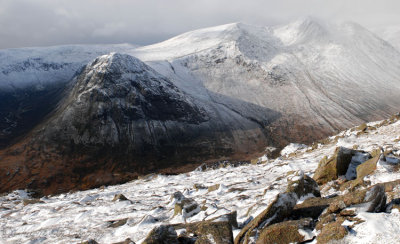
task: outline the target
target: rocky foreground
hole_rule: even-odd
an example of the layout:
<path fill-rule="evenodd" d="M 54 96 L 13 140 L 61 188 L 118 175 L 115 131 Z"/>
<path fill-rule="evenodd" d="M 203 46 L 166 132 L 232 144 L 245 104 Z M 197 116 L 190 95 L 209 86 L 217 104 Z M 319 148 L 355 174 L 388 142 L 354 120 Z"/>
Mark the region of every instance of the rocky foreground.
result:
<path fill-rule="evenodd" d="M 361 125 L 309 146 L 293 144 L 288 146 L 279 158 L 272 160 L 262 157 L 249 164 L 236 167 L 222 163 L 219 168 L 202 167 L 190 173 L 173 176 L 152 175 L 121 185 L 33 199 L 26 191 L 17 191 L 0 197 L 0 242 L 13 243 L 216 243 L 353 243 L 400 243 L 399 229 L 400 207 L 400 115 L 387 120 Z"/>

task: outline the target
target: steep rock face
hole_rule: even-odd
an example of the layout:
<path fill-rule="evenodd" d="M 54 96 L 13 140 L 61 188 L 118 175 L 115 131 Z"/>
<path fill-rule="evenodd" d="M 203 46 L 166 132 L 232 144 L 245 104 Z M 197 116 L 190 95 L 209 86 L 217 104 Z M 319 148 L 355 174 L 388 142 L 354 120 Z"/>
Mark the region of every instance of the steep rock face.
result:
<path fill-rule="evenodd" d="M 8 146 L 25 135 L 38 124 L 41 123 L 46 116 L 55 109 L 58 103 L 65 95 L 64 91 L 66 87 L 79 70 L 91 60 L 98 56 L 114 51 L 121 51 L 130 49 L 136 46 L 126 44 L 120 45 L 80 45 L 60 46 L 36 48 L 25 48 L 0 50 L 0 149 Z"/>
<path fill-rule="evenodd" d="M 127 145 L 138 144 L 156 135 L 155 130 L 159 132 L 161 138 L 166 132 L 168 125 L 162 125 L 171 121 L 193 124 L 199 124 L 209 119 L 203 110 L 198 107 L 169 81 L 138 60 L 128 55 L 115 54 L 101 56 L 88 66 L 76 79 L 76 83 L 69 96 L 64 102 L 54 118 L 48 123 L 43 131 L 43 139 L 50 141 L 60 141 L 67 144 L 72 140 L 74 144 L 83 146 L 96 145 L 102 145 L 113 146 L 123 144 Z M 160 122 L 151 124 L 152 121 Z"/>
<path fill-rule="evenodd" d="M 23 141 L 2 152 L 1 168 L 5 183 L 1 188 L 2 191 L 18 188 L 44 189 L 47 193 L 59 192 L 76 188 L 84 188 L 125 181 L 137 175 L 158 171 L 165 172 L 181 172 L 192 168 L 191 164 L 202 162 L 209 159 L 246 158 L 248 152 L 261 151 L 268 138 L 264 126 L 280 114 L 269 111 L 271 116 L 264 118 L 265 123 L 262 127 L 256 118 L 247 118 L 238 113 L 220 106 L 211 107 L 201 103 L 179 89 L 170 81 L 136 58 L 123 54 L 114 53 L 97 58 L 91 63 L 74 79 L 68 94 L 48 119 L 38 127 Z M 258 109 L 251 105 L 246 105 L 250 108 Z"/>

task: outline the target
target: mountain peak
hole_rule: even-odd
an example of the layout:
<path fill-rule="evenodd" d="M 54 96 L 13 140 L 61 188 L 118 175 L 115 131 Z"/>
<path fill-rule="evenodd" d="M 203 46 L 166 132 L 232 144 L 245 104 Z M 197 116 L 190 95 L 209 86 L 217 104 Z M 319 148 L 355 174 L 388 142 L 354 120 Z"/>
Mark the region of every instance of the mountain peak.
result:
<path fill-rule="evenodd" d="M 130 55 L 114 52 L 108 54 L 97 57 L 96 59 L 87 65 L 87 69 L 100 73 L 105 73 L 109 72 L 118 73 L 139 73 L 146 69 L 148 71 L 152 69 L 146 65 L 138 59 Z"/>
<path fill-rule="evenodd" d="M 279 26 L 274 29 L 274 35 L 280 39 L 284 45 L 290 45 L 302 42 L 313 40 L 317 40 L 323 38 L 328 33 L 322 21 L 318 20 L 313 17 L 305 17 L 283 26 Z"/>

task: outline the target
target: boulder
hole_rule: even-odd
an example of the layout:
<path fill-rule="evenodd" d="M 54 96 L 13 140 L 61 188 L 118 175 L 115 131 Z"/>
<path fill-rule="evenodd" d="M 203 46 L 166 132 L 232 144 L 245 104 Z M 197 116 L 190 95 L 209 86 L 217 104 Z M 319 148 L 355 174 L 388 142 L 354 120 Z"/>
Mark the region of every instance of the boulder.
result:
<path fill-rule="evenodd" d="M 356 179 L 347 182 L 343 184 L 340 188 L 341 191 L 348 189 L 352 190 L 360 186 L 365 186 L 368 184 L 364 181 L 364 177 L 368 175 L 373 173 L 376 170 L 377 164 L 380 158 L 380 153 L 378 153 L 375 149 L 371 154 L 371 155 L 375 155 L 374 156 L 356 167 Z"/>
<path fill-rule="evenodd" d="M 109 223 L 108 227 L 111 228 L 115 228 L 125 225 L 127 222 L 128 218 L 123 218 L 125 219 L 116 220 L 108 221 L 108 225 Z"/>
<path fill-rule="evenodd" d="M 374 186 L 371 189 L 366 192 L 366 195 L 364 199 L 364 202 L 369 203 L 366 208 L 367 213 L 368 212 L 381 212 L 385 211 L 386 207 L 386 202 L 387 198 L 385 193 L 385 189 L 383 185 L 379 184 Z"/>
<path fill-rule="evenodd" d="M 233 242 L 232 224 L 228 221 L 219 221 L 220 217 L 209 220 L 199 222 L 183 224 L 176 224 L 172 225 L 176 230 L 180 229 L 184 229 L 184 235 L 179 237 L 180 243 L 194 243 L 199 244 L 205 243 L 229 244 Z"/>
<path fill-rule="evenodd" d="M 330 204 L 328 209 L 328 213 L 337 213 L 346 208 L 347 206 L 344 202 L 344 201 L 340 199 L 335 201 Z"/>
<path fill-rule="evenodd" d="M 324 214 L 322 217 L 321 215 L 316 225 L 315 229 L 319 231 L 322 230 L 323 227 L 327 224 L 335 221 L 335 215 L 333 214 Z"/>
<path fill-rule="evenodd" d="M 374 157 L 361 164 L 356 168 L 357 176 L 356 180 L 361 181 L 363 181 L 364 177 L 370 174 L 371 174 L 375 171 L 377 166 L 377 162 L 379 161 L 380 155 L 381 154 L 378 154 Z"/>
<path fill-rule="evenodd" d="M 362 124 L 357 127 L 356 128 L 357 131 L 361 131 L 362 132 L 366 131 L 368 127 L 366 123 L 364 123 Z"/>
<path fill-rule="evenodd" d="M 43 203 L 45 202 L 43 201 L 42 201 L 39 199 L 24 199 L 23 201 L 23 205 L 25 206 L 30 204 Z"/>
<path fill-rule="evenodd" d="M 351 192 L 342 196 L 336 197 L 334 201 L 330 205 L 327 212 L 334 213 L 340 212 L 343 209 L 352 205 L 365 204 L 365 211 L 370 212 L 381 212 L 385 210 L 386 203 L 385 184 L 377 184 L 367 189 Z"/>
<path fill-rule="evenodd" d="M 129 238 L 125 239 L 124 241 L 120 242 L 112 243 L 115 244 L 134 244 L 136 243 Z"/>
<path fill-rule="evenodd" d="M 305 219 L 286 221 L 279 223 L 274 224 L 262 229 L 256 242 L 256 244 L 277 244 L 298 243 L 303 242 L 312 239 L 313 237 L 310 238 L 307 236 L 300 234 L 301 231 L 307 232 L 311 232 L 313 228 L 313 221 L 310 217 Z"/>
<path fill-rule="evenodd" d="M 143 244 L 179 244 L 177 234 L 173 226 L 167 225 L 161 225 L 157 227 L 156 227 L 150 232 L 142 243 Z"/>
<path fill-rule="evenodd" d="M 348 232 L 345 227 L 342 226 L 340 222 L 337 221 L 335 222 L 328 223 L 322 227 L 321 232 L 317 237 L 317 243 L 328 243 L 334 240 L 338 240 L 342 239 L 346 236 Z"/>
<path fill-rule="evenodd" d="M 394 188 L 398 187 L 400 184 L 400 180 L 396 180 L 394 181 L 382 183 L 385 189 L 385 192 L 392 192 Z"/>
<path fill-rule="evenodd" d="M 300 172 L 296 172 L 293 176 L 287 178 L 288 183 L 287 192 L 292 192 L 296 194 L 298 198 L 300 198 L 309 194 L 313 194 L 316 198 L 321 196 L 319 188 L 317 182 L 313 180 L 313 179 L 306 175 L 301 171 Z"/>
<path fill-rule="evenodd" d="M 274 201 L 261 213 L 246 225 L 236 237 L 235 240 L 235 244 L 239 244 L 243 243 L 248 244 L 250 237 L 256 234 L 260 228 L 265 228 L 265 227 L 282 221 L 290 215 L 298 199 L 296 193 L 290 192 L 288 193 L 282 193 L 278 194 Z"/>
<path fill-rule="evenodd" d="M 346 180 L 353 180 L 357 178 L 357 170 L 356 172 L 357 167 L 364 163 L 365 162 L 371 158 L 370 154 L 365 152 L 361 152 L 357 151 L 353 156 L 346 172 L 345 176 Z"/>
<path fill-rule="evenodd" d="M 171 196 L 171 200 L 175 200 L 177 202 L 181 201 L 186 198 L 184 196 L 180 191 L 178 191 L 176 192 Z"/>
<path fill-rule="evenodd" d="M 193 188 L 197 191 L 199 190 L 206 189 L 208 188 L 202 184 L 196 184 L 198 183 L 194 184 Z"/>
<path fill-rule="evenodd" d="M 184 219 L 189 218 L 195 215 L 201 211 L 200 207 L 195 200 L 194 200 L 190 198 L 185 198 L 175 204 L 174 212 L 174 216 L 178 215 L 182 215 Z"/>
<path fill-rule="evenodd" d="M 98 244 L 98 242 L 94 241 L 96 240 L 91 239 L 90 240 L 79 243 L 82 244 Z"/>
<path fill-rule="evenodd" d="M 339 175 L 345 175 L 352 158 L 357 151 L 355 150 L 342 147 L 338 147 L 330 158 L 325 157 L 320 161 L 317 169 L 313 177 L 316 182 L 321 185 L 333 180 L 337 179 Z"/>
<path fill-rule="evenodd" d="M 208 192 L 210 192 L 218 190 L 220 188 L 220 184 L 216 184 L 216 185 L 209 186 L 208 188 Z"/>
<path fill-rule="evenodd" d="M 198 205 L 196 201 L 190 198 L 186 198 L 180 191 L 176 192 L 171 196 L 171 200 L 176 203 L 175 204 L 174 211 L 174 216 L 178 215 L 182 215 L 185 220 L 190 217 L 195 215 L 201 211 L 201 209 L 199 205 Z"/>
<path fill-rule="evenodd" d="M 129 201 L 128 197 L 127 199 L 123 194 L 116 194 L 113 199 L 112 201 Z"/>
<path fill-rule="evenodd" d="M 232 227 L 237 229 L 238 228 L 237 215 L 237 211 L 233 211 L 233 212 L 216 217 L 209 220 L 209 221 L 214 222 L 216 222 L 227 221 Z"/>
<path fill-rule="evenodd" d="M 233 237 L 232 228 L 231 224 L 227 221 L 215 222 L 208 221 L 204 221 L 193 225 L 189 225 L 186 230 L 187 232 L 192 233 L 198 236 L 198 237 L 195 243 L 198 244 L 207 244 L 211 243 L 222 244 L 233 244 Z"/>
<path fill-rule="evenodd" d="M 327 198 L 313 197 L 315 198 L 310 198 L 301 203 L 296 205 L 293 209 L 291 216 L 292 219 L 299 219 L 306 218 L 311 217 L 309 218 L 317 219 L 321 214 L 321 213 L 335 200 L 331 198 Z"/>

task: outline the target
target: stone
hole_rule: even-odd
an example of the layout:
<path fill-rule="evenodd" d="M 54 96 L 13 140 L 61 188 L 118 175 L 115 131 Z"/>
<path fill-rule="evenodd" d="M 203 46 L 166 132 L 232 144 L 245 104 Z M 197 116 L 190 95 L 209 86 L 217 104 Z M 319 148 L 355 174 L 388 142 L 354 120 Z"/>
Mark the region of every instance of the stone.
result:
<path fill-rule="evenodd" d="M 327 224 L 335 221 L 335 215 L 333 214 L 323 214 L 325 215 L 321 216 L 317 223 L 315 228 L 320 231 L 323 227 L 323 226 Z"/>
<path fill-rule="evenodd" d="M 213 185 L 209 187 L 208 188 L 208 192 L 210 192 L 218 190 L 220 188 L 220 184 L 215 184 L 217 185 Z"/>
<path fill-rule="evenodd" d="M 328 212 L 329 213 L 337 213 L 346 208 L 347 207 L 343 200 L 337 200 L 339 201 L 335 201 L 329 205 Z"/>
<path fill-rule="evenodd" d="M 150 232 L 142 243 L 143 244 L 179 244 L 178 239 L 176 231 L 175 231 L 174 227 L 167 225 L 159 225 L 161 226 L 156 227 Z"/>
<path fill-rule="evenodd" d="M 129 238 L 125 239 L 124 241 L 120 242 L 112 243 L 115 244 L 134 244 L 136 243 Z"/>
<path fill-rule="evenodd" d="M 344 209 L 340 211 L 339 215 L 345 217 L 353 217 L 357 215 L 357 213 L 353 210 L 348 209 Z"/>
<path fill-rule="evenodd" d="M 340 222 L 330 222 L 332 223 L 328 223 L 322 227 L 321 232 L 317 237 L 317 243 L 329 243 L 330 241 L 343 239 L 348 233 L 348 232 L 345 227 L 342 226 Z"/>
<path fill-rule="evenodd" d="M 174 212 L 174 216 L 178 215 L 182 215 L 184 218 L 185 219 L 191 217 L 195 215 L 201 211 L 200 207 L 195 200 L 194 200 L 190 198 L 185 198 L 175 204 Z"/>
<path fill-rule="evenodd" d="M 316 182 L 321 185 L 326 183 L 330 181 L 338 179 L 338 176 L 346 174 L 347 170 L 352 158 L 357 151 L 350 149 L 342 147 L 338 147 L 333 155 L 329 158 L 325 157 L 320 161 L 317 169 L 313 177 Z"/>
<path fill-rule="evenodd" d="M 229 221 L 219 221 L 220 217 L 210 220 L 192 223 L 182 224 L 176 224 L 172 225 L 176 230 L 181 229 L 185 229 L 185 235 L 180 237 L 181 243 L 189 243 L 193 244 L 194 243 L 199 244 L 197 243 L 204 244 L 214 243 L 221 244 L 229 244 L 233 243 L 233 239 L 232 226 Z"/>
<path fill-rule="evenodd" d="M 373 173 L 376 169 L 377 165 L 378 160 L 379 162 L 380 154 L 379 154 L 374 157 L 356 167 L 357 177 L 355 181 L 360 184 L 361 183 L 364 181 L 364 177 L 368 175 Z M 356 185 L 357 184 L 353 184 L 353 189 Z"/>
<path fill-rule="evenodd" d="M 365 152 L 356 151 L 354 156 L 352 158 L 345 175 L 346 180 L 350 181 L 356 179 L 357 177 L 357 167 L 361 165 L 370 159 L 370 154 Z"/>
<path fill-rule="evenodd" d="M 289 193 L 282 193 L 278 194 L 274 201 L 261 213 L 246 225 L 235 238 L 235 244 L 239 244 L 243 243 L 245 244 L 249 243 L 249 238 L 257 232 L 259 228 L 265 228 L 265 227 L 282 221 L 290 215 L 298 199 L 296 193 L 291 192 Z"/>
<path fill-rule="evenodd" d="M 209 221 L 214 222 L 216 222 L 227 221 L 232 227 L 237 229 L 238 228 L 237 215 L 237 211 L 233 211 L 233 212 L 223 215 L 210 219 Z"/>
<path fill-rule="evenodd" d="M 116 194 L 113 199 L 112 201 L 129 201 L 128 197 L 127 199 L 123 194 Z"/>
<path fill-rule="evenodd" d="M 385 192 L 392 192 L 394 188 L 398 187 L 400 184 L 400 180 L 396 180 L 394 181 L 382 183 L 385 189 Z"/>
<path fill-rule="evenodd" d="M 291 216 L 292 219 L 300 219 L 309 217 L 315 219 L 317 219 L 322 213 L 334 200 L 335 199 L 329 198 L 325 198 L 315 197 L 313 198 L 309 198 L 302 202 L 301 204 L 297 204 L 293 209 Z"/>
<path fill-rule="evenodd" d="M 24 199 L 23 201 L 23 205 L 25 206 L 30 204 L 43 203 L 45 203 L 39 199 Z"/>
<path fill-rule="evenodd" d="M 377 148 L 373 149 L 370 153 L 371 157 L 373 158 L 377 156 L 380 156 L 382 152 L 382 149 L 380 148 Z"/>
<path fill-rule="evenodd" d="M 367 189 L 354 191 L 341 196 L 336 197 L 334 201 L 330 205 L 327 212 L 334 213 L 340 212 L 343 209 L 352 205 L 365 204 L 365 211 L 370 212 L 381 212 L 385 210 L 386 204 L 386 200 L 387 198 L 385 192 L 385 184 L 377 184 Z"/>
<path fill-rule="evenodd" d="M 279 244 L 296 243 L 300 243 L 311 239 L 314 237 L 307 238 L 298 231 L 305 230 L 312 231 L 313 227 L 312 218 L 306 218 L 306 219 L 286 221 L 279 223 L 274 224 L 267 227 L 261 230 L 258 238 L 255 244 Z"/>
<path fill-rule="evenodd" d="M 206 189 L 208 188 L 202 184 L 194 184 L 193 188 L 197 191 L 199 190 Z"/>
<path fill-rule="evenodd" d="M 309 194 L 313 194 L 314 196 L 319 197 L 321 196 L 317 182 L 316 182 L 310 177 L 306 175 L 301 171 L 300 172 L 296 172 L 293 176 L 289 177 L 288 178 L 288 185 L 286 193 L 287 192 L 292 192 L 296 194 L 298 198 L 300 198 L 304 196 Z"/>
<path fill-rule="evenodd" d="M 174 199 L 179 202 L 180 201 L 181 201 L 185 198 L 183 194 L 179 191 L 175 192 L 171 197 L 171 200 L 175 200 Z"/>
<path fill-rule="evenodd" d="M 187 228 L 187 232 L 195 233 L 198 237 L 195 243 L 198 244 L 208 244 L 212 243 L 221 244 L 233 244 L 233 237 L 232 228 L 231 224 L 227 221 L 217 222 L 212 222 L 204 221 L 206 222 L 201 222 L 195 225 L 192 225 Z"/>
<path fill-rule="evenodd" d="M 127 222 L 128 218 L 123 218 L 125 219 L 116 220 L 108 221 L 109 225 L 107 226 L 110 228 L 115 228 L 125 225 Z"/>
<path fill-rule="evenodd" d="M 91 239 L 90 240 L 79 243 L 82 244 L 98 244 L 98 242 L 94 241 L 96 240 Z"/>
<path fill-rule="evenodd" d="M 365 197 L 364 202 L 368 202 L 369 204 L 366 210 L 368 212 L 384 212 L 386 208 L 386 202 L 387 198 L 385 193 L 385 189 L 383 185 L 379 184 L 375 185 L 371 189 L 366 192 L 366 196 Z"/>
<path fill-rule="evenodd" d="M 362 131 L 363 132 L 367 130 L 367 128 L 368 128 L 366 123 L 364 123 L 362 124 L 357 127 L 356 128 L 357 131 Z"/>

